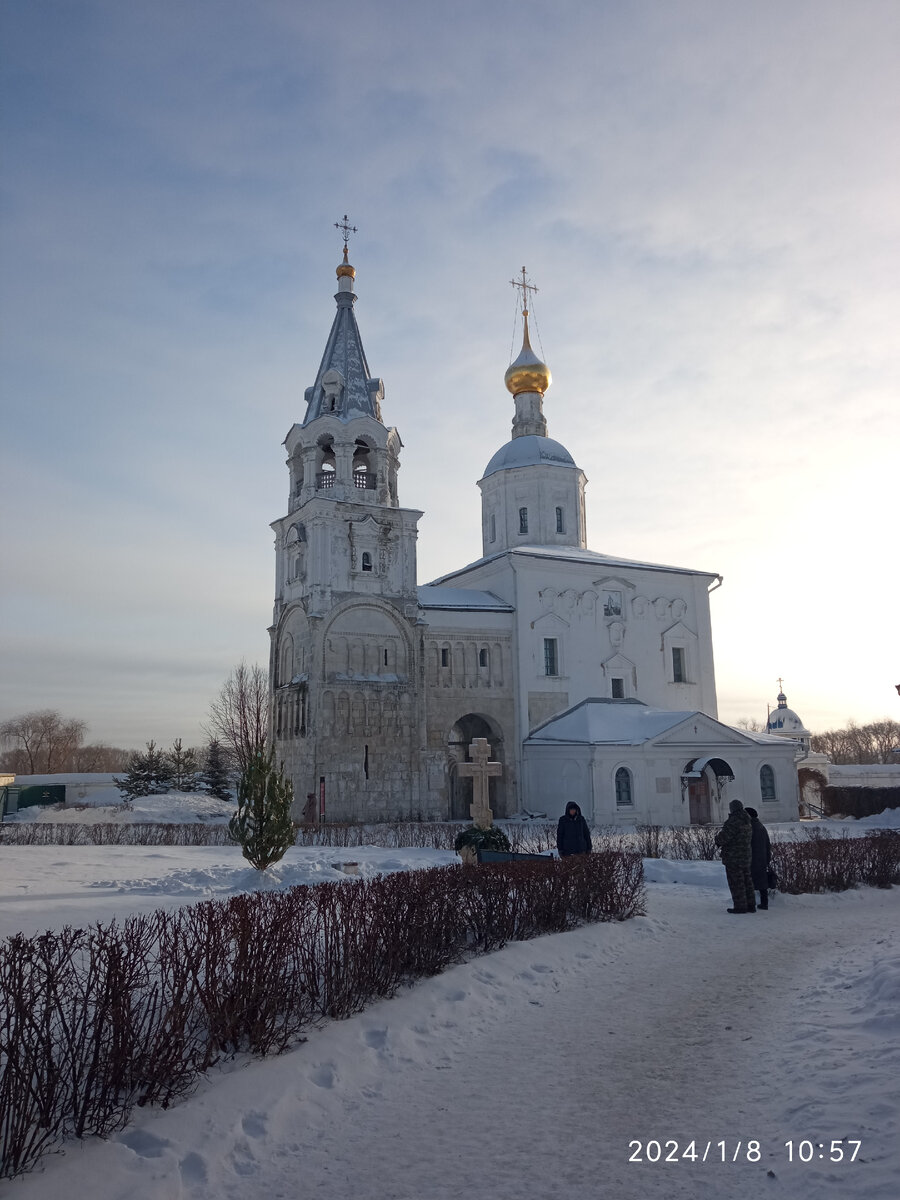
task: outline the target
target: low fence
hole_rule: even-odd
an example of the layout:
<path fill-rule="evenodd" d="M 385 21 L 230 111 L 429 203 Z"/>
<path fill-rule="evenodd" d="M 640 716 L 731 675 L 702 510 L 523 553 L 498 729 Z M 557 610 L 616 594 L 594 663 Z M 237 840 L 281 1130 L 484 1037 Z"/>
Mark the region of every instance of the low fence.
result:
<path fill-rule="evenodd" d="M 169 1103 L 192 1090 L 199 1075 L 224 1056 L 244 1052 L 260 1056 L 284 1051 L 317 1019 L 345 1017 L 419 977 L 432 975 L 465 957 L 499 948 L 506 942 L 569 929 L 585 921 L 626 919 L 644 912 L 643 868 L 639 856 L 607 851 L 590 856 L 477 867 L 445 867 L 206 902 L 169 913 L 160 911 L 107 925 L 10 938 L 0 945 L 0 1178 L 17 1175 L 66 1138 L 108 1134 L 126 1123 L 134 1106 Z"/>

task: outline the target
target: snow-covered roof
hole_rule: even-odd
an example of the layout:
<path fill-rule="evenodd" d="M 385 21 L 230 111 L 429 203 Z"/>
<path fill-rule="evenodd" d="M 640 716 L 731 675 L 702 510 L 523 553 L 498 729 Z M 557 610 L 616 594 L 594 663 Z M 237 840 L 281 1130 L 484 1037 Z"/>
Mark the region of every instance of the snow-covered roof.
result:
<path fill-rule="evenodd" d="M 546 722 L 531 733 L 526 740 L 530 743 L 558 743 L 640 745 L 688 719 L 693 713 L 685 711 L 672 711 L 653 708 L 636 699 L 614 700 L 607 698 L 588 698 L 572 708 Z"/>
<path fill-rule="evenodd" d="M 430 585 L 423 585 L 417 588 L 419 606 L 426 609 L 472 610 L 506 612 L 514 611 L 513 607 L 491 592 L 471 589 L 452 588 Z"/>
<path fill-rule="evenodd" d="M 614 569 L 660 571 L 679 574 L 705 577 L 711 580 L 721 578 L 718 573 L 615 557 L 576 547 L 558 546 L 525 545 L 511 548 L 481 558 L 455 571 L 442 576 L 432 581 L 432 585 L 438 585 L 505 556 L 513 556 L 579 563 L 594 567 L 600 572 Z"/>
<path fill-rule="evenodd" d="M 726 734 L 734 734 L 735 745 L 747 740 L 785 747 L 785 739 L 733 728 L 695 710 L 675 711 L 652 707 L 636 699 L 615 699 L 592 696 L 534 729 L 525 741 L 529 744 L 544 744 L 641 745 L 690 720 L 702 717 L 705 722 L 711 722 Z"/>
<path fill-rule="evenodd" d="M 500 470 L 535 465 L 553 465 L 577 469 L 575 462 L 566 448 L 552 438 L 535 435 L 525 435 L 514 438 L 504 445 L 493 455 L 484 472 L 483 479 Z"/>

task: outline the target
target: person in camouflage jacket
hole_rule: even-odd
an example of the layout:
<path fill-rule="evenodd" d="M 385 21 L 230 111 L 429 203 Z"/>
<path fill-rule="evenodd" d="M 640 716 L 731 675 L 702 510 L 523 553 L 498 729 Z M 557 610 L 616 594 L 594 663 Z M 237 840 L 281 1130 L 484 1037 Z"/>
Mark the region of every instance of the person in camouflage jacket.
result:
<path fill-rule="evenodd" d="M 756 912 L 756 900 L 751 873 L 752 843 L 752 823 L 740 800 L 732 800 L 729 807 L 729 815 L 715 839 L 716 844 L 719 848 L 734 906 L 727 912 L 739 914 Z"/>

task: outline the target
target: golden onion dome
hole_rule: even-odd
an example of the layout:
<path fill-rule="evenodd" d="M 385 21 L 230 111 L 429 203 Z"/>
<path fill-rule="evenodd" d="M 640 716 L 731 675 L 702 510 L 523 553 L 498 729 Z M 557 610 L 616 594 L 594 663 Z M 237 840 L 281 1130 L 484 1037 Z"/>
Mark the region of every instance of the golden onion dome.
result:
<path fill-rule="evenodd" d="M 536 392 L 543 395 L 550 386 L 552 379 L 550 368 L 534 354 L 530 344 L 528 326 L 528 311 L 524 310 L 524 332 L 522 349 L 519 355 L 507 369 L 504 377 L 505 385 L 513 396 L 527 392 Z"/>
<path fill-rule="evenodd" d="M 348 248 L 345 243 L 343 253 L 343 261 L 336 270 L 337 279 L 347 276 L 354 280 L 356 274 L 355 269 L 348 261 Z"/>

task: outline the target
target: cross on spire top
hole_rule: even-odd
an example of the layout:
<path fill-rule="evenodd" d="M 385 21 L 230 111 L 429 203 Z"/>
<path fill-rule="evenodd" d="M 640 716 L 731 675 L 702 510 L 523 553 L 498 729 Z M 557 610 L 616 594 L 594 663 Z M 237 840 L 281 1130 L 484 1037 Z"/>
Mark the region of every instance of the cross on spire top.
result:
<path fill-rule="evenodd" d="M 344 214 L 342 222 L 338 222 L 334 223 L 334 227 L 342 231 L 344 246 L 344 255 L 346 261 L 349 238 L 350 234 L 358 231 L 357 227 L 350 225 L 348 215 Z"/>
<path fill-rule="evenodd" d="M 513 278 L 510 282 L 514 288 L 521 290 L 522 296 L 522 309 L 524 317 L 528 317 L 528 292 L 537 292 L 538 288 L 527 280 L 526 269 L 523 265 L 521 272 L 521 281 Z"/>
<path fill-rule="evenodd" d="M 777 680 L 779 686 L 779 690 L 783 692 L 783 680 L 780 676 Z"/>

